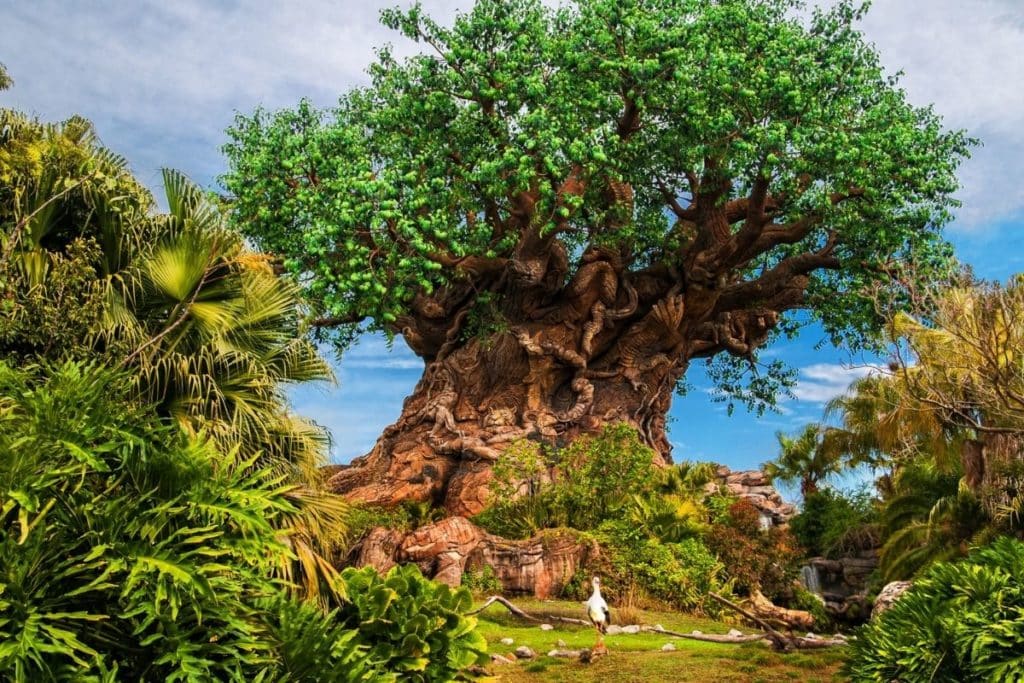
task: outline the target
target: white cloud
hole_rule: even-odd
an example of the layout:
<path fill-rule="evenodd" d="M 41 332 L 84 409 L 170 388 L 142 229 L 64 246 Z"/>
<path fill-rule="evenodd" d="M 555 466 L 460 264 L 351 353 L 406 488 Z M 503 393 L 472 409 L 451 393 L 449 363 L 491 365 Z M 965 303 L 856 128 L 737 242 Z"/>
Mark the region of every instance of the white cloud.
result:
<path fill-rule="evenodd" d="M 963 166 L 960 175 L 963 186 L 960 196 L 964 203 L 954 227 L 959 230 L 978 231 L 993 221 L 1010 219 L 1024 214 L 1024 188 L 1018 180 L 1024 171 L 1024 54 L 1024 1 L 1008 0 L 875 0 L 863 24 L 867 37 L 876 44 L 889 71 L 904 70 L 902 83 L 913 103 L 921 105 L 932 103 L 951 128 L 963 128 L 985 143 Z"/>
<path fill-rule="evenodd" d="M 5 47 L 3 58 L 16 86 L 0 98 L 3 103 L 54 120 L 79 112 L 96 122 L 107 146 L 129 155 L 134 167 L 144 177 L 165 164 L 177 167 L 206 183 L 224 170 L 219 150 L 235 111 L 249 112 L 260 104 L 272 108 L 293 106 L 300 97 L 308 97 L 321 105 L 331 105 L 346 88 L 367 82 L 366 72 L 375 48 L 394 40 L 399 53 L 408 53 L 417 47 L 377 23 L 379 9 L 396 4 L 390 0 L 371 0 L 361 3 L 312 0 L 302 2 L 178 0 L 174 2 L 102 0 L 88 3 L 63 0 L 36 0 L 5 7 L 0 29 L 0 44 Z M 429 0 L 423 3 L 428 11 L 446 19 L 460 3 L 452 0 Z"/>
<path fill-rule="evenodd" d="M 844 393 L 853 381 L 879 371 L 880 367 L 871 365 L 863 365 L 853 366 L 840 364 L 818 363 L 800 369 L 798 382 L 793 391 L 795 397 L 799 400 L 817 403 L 824 403 Z"/>
<path fill-rule="evenodd" d="M 408 370 L 416 370 L 421 371 L 425 368 L 423 361 L 413 353 L 401 339 L 397 339 L 390 349 L 384 337 L 379 335 L 361 337 L 358 343 L 345 352 L 342 362 L 343 368 L 366 368 Z"/>

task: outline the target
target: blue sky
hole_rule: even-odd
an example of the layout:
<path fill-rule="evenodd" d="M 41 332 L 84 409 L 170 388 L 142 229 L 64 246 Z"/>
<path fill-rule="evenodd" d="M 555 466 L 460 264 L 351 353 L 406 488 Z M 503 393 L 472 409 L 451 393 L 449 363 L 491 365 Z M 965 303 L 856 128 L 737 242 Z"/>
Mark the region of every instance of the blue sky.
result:
<path fill-rule="evenodd" d="M 398 1 L 304 0 L 175 0 L 0 0 L 0 58 L 15 80 L 15 88 L 0 95 L 0 103 L 54 121 L 78 112 L 93 121 L 106 145 L 127 157 L 139 177 L 155 187 L 162 167 L 178 168 L 208 187 L 225 168 L 220 148 L 235 111 L 293 106 L 301 96 L 327 107 L 349 86 L 364 83 L 374 47 L 392 41 L 400 54 L 415 49 L 377 24 L 378 9 Z M 1024 11 L 1024 0 L 876 0 L 862 27 L 890 70 L 904 70 L 903 84 L 915 104 L 933 103 L 951 127 L 963 127 L 985 143 L 963 167 L 962 207 L 948 233 L 960 257 L 984 277 L 1001 279 L 1024 268 Z M 854 358 L 829 347 L 814 349 L 821 335 L 811 327 L 795 341 L 767 351 L 801 370 L 795 400 L 785 402 L 780 413 L 757 418 L 740 409 L 729 418 L 723 405 L 711 402 L 697 370 L 691 372 L 696 388 L 671 406 L 670 434 L 676 459 L 711 459 L 738 468 L 753 467 L 774 455 L 774 431 L 791 431 L 820 416 L 823 402 L 843 391 L 871 359 Z M 296 409 L 330 427 L 335 439 L 333 458 L 342 463 L 368 450 L 383 427 L 398 417 L 402 400 L 418 379 L 421 364 L 399 341 L 391 351 L 381 338 L 369 337 L 351 350 L 337 368 L 338 384 L 300 388 L 292 393 Z M 469 0 L 423 0 L 423 6 L 442 22 Z"/>

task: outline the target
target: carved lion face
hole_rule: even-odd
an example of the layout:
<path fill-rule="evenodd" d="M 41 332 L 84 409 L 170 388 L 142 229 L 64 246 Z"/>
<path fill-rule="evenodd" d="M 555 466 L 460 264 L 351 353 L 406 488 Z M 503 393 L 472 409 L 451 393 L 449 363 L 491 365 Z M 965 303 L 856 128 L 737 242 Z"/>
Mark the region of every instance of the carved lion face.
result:
<path fill-rule="evenodd" d="M 483 427 L 511 426 L 516 424 L 516 413 L 514 408 L 506 407 L 494 408 L 488 411 L 484 418 L 483 423 Z"/>

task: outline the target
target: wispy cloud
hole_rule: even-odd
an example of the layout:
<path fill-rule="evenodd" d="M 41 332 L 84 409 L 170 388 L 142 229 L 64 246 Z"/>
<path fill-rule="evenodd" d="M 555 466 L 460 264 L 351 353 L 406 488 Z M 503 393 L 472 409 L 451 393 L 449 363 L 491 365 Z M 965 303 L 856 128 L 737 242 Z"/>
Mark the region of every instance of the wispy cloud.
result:
<path fill-rule="evenodd" d="M 852 382 L 881 370 L 878 366 L 866 365 L 853 366 L 840 364 L 826 363 L 817 363 L 800 369 L 798 382 L 793 391 L 794 396 L 799 400 L 817 403 L 824 403 L 844 393 Z"/>
<path fill-rule="evenodd" d="M 323 105 L 331 105 L 346 88 L 368 82 L 366 70 L 379 46 L 394 40 L 399 55 L 419 48 L 378 24 L 379 9 L 396 4 L 389 0 L 370 0 L 360 3 L 313 0 L 300 2 L 179 0 L 169 3 L 156 0 L 76 2 L 63 0 L 38 0 L 6 4 L 0 30 L 3 58 L 17 85 L 0 102 L 56 120 L 78 112 L 95 121 L 106 144 L 125 154 L 143 176 L 164 165 L 176 166 L 202 182 L 209 182 L 224 170 L 219 150 L 235 111 L 250 112 L 259 105 L 274 108 L 292 106 L 303 96 Z M 430 0 L 428 10 L 443 17 L 451 16 L 461 3 L 450 0 Z"/>
<path fill-rule="evenodd" d="M 355 346 L 345 352 L 342 362 L 343 368 L 356 368 L 410 370 L 422 371 L 424 367 L 423 361 L 413 353 L 401 339 L 396 340 L 390 349 L 384 337 L 377 335 L 363 337 Z"/>
<path fill-rule="evenodd" d="M 963 205 L 953 229 L 968 231 L 983 230 L 990 221 L 1019 217 L 1024 211 L 1024 187 L 1017 181 L 1024 166 L 1024 80 L 1024 3 L 1016 0 L 875 0 L 863 24 L 868 37 L 876 43 L 889 71 L 904 70 L 902 82 L 911 100 L 920 106 L 932 103 L 951 128 L 964 128 L 985 143 L 961 169 Z"/>

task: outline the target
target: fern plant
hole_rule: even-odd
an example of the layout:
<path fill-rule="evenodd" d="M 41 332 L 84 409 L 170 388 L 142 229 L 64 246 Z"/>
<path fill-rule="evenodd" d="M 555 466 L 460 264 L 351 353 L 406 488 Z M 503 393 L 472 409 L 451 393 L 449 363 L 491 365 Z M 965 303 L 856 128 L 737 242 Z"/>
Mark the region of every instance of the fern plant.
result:
<path fill-rule="evenodd" d="M 936 564 L 904 595 L 876 621 L 863 628 L 853 642 L 847 673 L 857 683 L 900 681 L 907 683 L 938 681 L 1019 683 L 1024 681 L 1024 588 L 1018 579 L 1024 564 L 1024 543 L 1010 537 L 1003 537 L 958 562 Z"/>
<path fill-rule="evenodd" d="M 172 681 L 251 680 L 276 675 L 299 648 L 328 649 L 334 659 L 368 675 L 343 680 L 371 680 L 373 668 L 353 636 L 330 647 L 314 639 L 299 644 L 292 637 L 337 639 L 342 633 L 321 611 L 322 624 L 295 628 L 282 616 L 269 613 L 265 605 L 283 600 L 281 583 L 273 579 L 273 570 L 291 555 L 278 530 L 280 517 L 295 513 L 289 486 L 276 471 L 218 451 L 209 440 L 191 438 L 162 422 L 150 407 L 133 405 L 128 379 L 108 370 L 68 362 L 58 367 L 17 370 L 0 363 L 0 678 L 21 681 L 167 680 Z M 313 614 L 294 606 L 308 622 Z"/>

